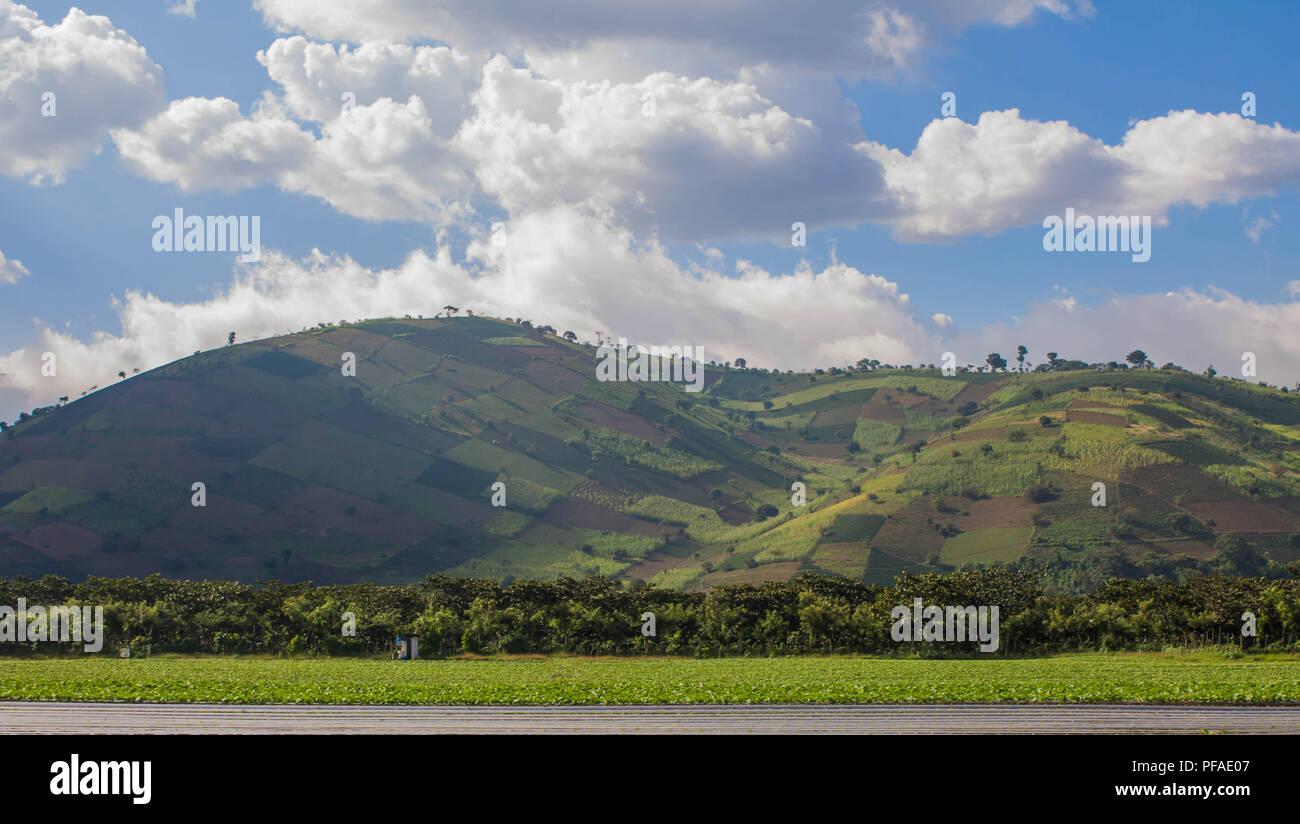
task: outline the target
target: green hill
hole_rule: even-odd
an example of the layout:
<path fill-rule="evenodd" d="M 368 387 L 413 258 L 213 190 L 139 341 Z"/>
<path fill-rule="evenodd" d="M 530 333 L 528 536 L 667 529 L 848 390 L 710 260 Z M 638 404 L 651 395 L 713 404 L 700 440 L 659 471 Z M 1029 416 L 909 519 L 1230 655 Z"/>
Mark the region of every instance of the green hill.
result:
<path fill-rule="evenodd" d="M 123 381 L 9 427 L 0 441 L 0 575 L 146 575 L 193 578 L 406 582 L 434 573 L 499 578 L 579 576 L 596 572 L 680 588 L 786 579 L 810 570 L 887 584 L 896 574 L 993 563 L 1034 565 L 1106 575 L 1178 575 L 1217 563 L 1247 574 L 1267 574 L 1300 557 L 1300 398 L 1278 390 L 1171 370 L 1102 370 L 942 376 L 936 368 L 788 374 L 710 366 L 704 392 L 689 393 L 673 383 L 597 382 L 593 349 L 505 319 L 380 319 L 207 351 Z M 792 506 L 791 484 L 805 483 L 807 506 Z M 341 374 L 345 352 L 356 355 L 356 376 Z M 492 487 L 505 484 L 506 507 L 492 506 Z M 194 483 L 205 485 L 206 506 L 191 505 Z M 1093 506 L 1095 483 L 1105 484 L 1106 506 Z"/>

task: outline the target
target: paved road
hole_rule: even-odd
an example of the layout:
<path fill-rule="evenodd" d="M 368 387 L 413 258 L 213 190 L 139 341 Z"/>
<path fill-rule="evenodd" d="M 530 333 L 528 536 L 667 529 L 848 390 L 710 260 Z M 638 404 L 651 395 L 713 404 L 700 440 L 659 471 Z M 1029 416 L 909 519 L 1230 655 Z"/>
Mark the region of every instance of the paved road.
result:
<path fill-rule="evenodd" d="M 150 704 L 0 702 L 0 734 L 168 733 L 213 734 L 287 733 L 292 734 L 408 733 L 672 734 L 963 733 L 1191 733 L 1202 731 L 1245 733 L 1300 733 L 1300 707 L 1140 706 L 1080 705 L 765 705 L 522 707 Z"/>

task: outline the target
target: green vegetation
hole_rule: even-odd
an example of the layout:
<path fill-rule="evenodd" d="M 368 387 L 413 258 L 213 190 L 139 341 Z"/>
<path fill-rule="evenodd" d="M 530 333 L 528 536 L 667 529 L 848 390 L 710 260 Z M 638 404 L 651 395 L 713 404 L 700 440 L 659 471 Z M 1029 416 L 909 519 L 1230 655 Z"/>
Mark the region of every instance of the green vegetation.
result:
<path fill-rule="evenodd" d="M 823 654 L 925 654 L 931 656 L 978 654 L 973 640 L 921 647 L 892 639 L 895 608 L 919 598 L 931 605 L 997 605 L 1000 611 L 1000 655 L 1109 650 L 1158 651 L 1167 647 L 1242 645 L 1241 613 L 1256 613 L 1258 636 L 1248 641 L 1252 650 L 1300 652 L 1300 580 L 1268 581 L 1261 578 L 1202 576 L 1181 582 L 1112 580 L 1088 596 L 1049 595 L 1036 573 L 995 568 L 946 574 L 901 575 L 889 586 L 867 585 L 836 576 L 801 575 L 789 583 L 731 584 L 689 593 L 638 584 L 623 586 L 608 577 L 521 580 L 504 587 L 494 580 L 429 576 L 421 586 L 267 584 L 256 587 L 227 582 L 172 581 L 152 576 L 145 579 L 93 579 L 81 585 L 51 575 L 37 581 L 0 579 L 0 604 L 101 604 L 105 617 L 105 650 L 129 645 L 141 653 L 298 653 L 366 655 L 388 650 L 395 635 L 419 633 L 425 656 L 518 653 L 605 655 L 661 654 L 691 656 Z M 610 541 L 601 550 L 558 547 L 539 554 L 533 563 L 600 568 L 618 565 Z M 30 657 L 39 651 L 80 656 L 79 643 L 25 642 L 0 645 L 0 656 Z M 686 584 L 710 562 L 702 560 L 664 572 Z M 658 633 L 651 641 L 640 635 L 642 613 L 655 613 Z M 344 614 L 355 614 L 357 637 L 340 637 Z M 1225 557 L 1242 549 L 1224 546 Z"/>
<path fill-rule="evenodd" d="M 602 452 L 622 457 L 628 462 L 685 480 L 722 469 L 723 465 L 677 449 L 656 446 L 649 441 L 610 431 L 592 433 L 589 442 L 596 457 Z"/>
<path fill-rule="evenodd" d="M 1008 450 L 983 455 L 973 451 L 968 457 L 940 461 L 936 459 L 918 463 L 908 470 L 904 482 L 905 488 L 919 489 L 930 493 L 955 496 L 971 493 L 981 496 L 1009 496 L 1019 494 L 1040 478 L 1034 465 L 1024 460 L 1015 460 Z"/>
<path fill-rule="evenodd" d="M 1005 527 L 988 529 L 964 533 L 948 538 L 944 543 L 940 557 L 942 563 L 954 566 L 976 563 L 986 563 L 1015 560 L 1023 554 L 1032 532 L 1029 527 Z"/>
<path fill-rule="evenodd" d="M 1286 703 L 1300 701 L 1300 660 L 1291 657 L 1255 659 L 1206 654 L 1077 654 L 1026 660 L 931 660 L 862 658 L 780 658 L 752 660 L 510 658 L 402 662 L 357 660 L 175 659 L 117 660 L 0 660 L 0 700 L 338 704 L 486 704 L 907 703 Z"/>
<path fill-rule="evenodd" d="M 725 523 L 715 510 L 661 495 L 648 495 L 625 506 L 623 511 L 658 522 L 685 527 L 688 536 L 703 544 L 717 544 L 740 541 L 766 531 L 773 525 L 763 522 L 738 526 L 732 526 Z"/>
<path fill-rule="evenodd" d="M 649 581 L 650 586 L 671 589 L 681 589 L 702 575 L 704 571 L 701 567 L 687 566 L 680 566 L 661 571 Z"/>
<path fill-rule="evenodd" d="M 534 483 L 522 477 L 506 475 L 502 477 L 503 482 L 507 482 L 508 492 L 507 503 L 512 508 L 520 508 L 527 512 L 539 514 L 545 511 L 550 505 L 564 497 L 563 493 L 555 489 Z"/>
<path fill-rule="evenodd" d="M 589 529 L 579 529 L 578 533 L 583 542 L 582 545 L 593 555 L 610 557 L 619 560 L 626 558 L 643 558 L 663 546 L 666 541 L 661 537 L 625 534 L 610 530 L 600 531 Z"/>
<path fill-rule="evenodd" d="M 896 443 L 902 434 L 902 427 L 896 424 L 866 418 L 862 418 L 857 421 L 853 436 L 854 441 L 865 447 L 888 447 Z"/>
<path fill-rule="evenodd" d="M 566 491 L 579 482 L 579 478 L 564 470 L 555 470 L 529 456 L 477 438 L 470 438 L 447 453 L 448 457 L 467 466 L 509 477 L 519 477 L 538 485 Z"/>
<path fill-rule="evenodd" d="M 516 535 L 524 529 L 533 521 L 527 514 L 507 510 L 498 512 L 484 528 L 489 534 L 508 537 Z"/>
<path fill-rule="evenodd" d="M 824 510 L 790 520 L 771 530 L 741 543 L 737 547 L 738 551 L 751 552 L 758 563 L 797 560 L 803 558 L 815 549 L 824 530 L 828 529 L 837 516 L 834 510 Z"/>
<path fill-rule="evenodd" d="M 527 337 L 517 336 L 505 336 L 501 337 L 493 337 L 483 338 L 482 342 L 487 344 L 499 346 L 514 346 L 537 347 L 544 347 L 545 344 Z"/>
<path fill-rule="evenodd" d="M 834 519 L 830 531 L 824 536 L 827 543 L 859 541 L 866 541 L 873 537 L 883 524 L 885 520 L 883 516 L 875 514 L 841 514 Z"/>
<path fill-rule="evenodd" d="M 707 368 L 705 391 L 688 393 L 677 383 L 596 381 L 592 348 L 560 339 L 545 322 L 457 316 L 324 323 L 306 332 L 202 352 L 23 419 L 0 432 L 0 574 L 162 573 L 212 579 L 409 583 L 435 572 L 506 578 L 599 574 L 693 589 L 827 572 L 882 585 L 898 574 L 998 563 L 1033 571 L 1064 592 L 1092 592 L 1113 576 L 1179 579 L 1216 572 L 1281 577 L 1300 555 L 1300 393 L 1149 366 L 1119 353 L 1113 366 L 1059 358 L 1023 372 L 1020 354 L 985 358 L 986 368 L 945 377 L 938 369 L 890 366 L 865 353 L 854 366 L 795 373 L 749 367 L 743 360 Z M 359 353 L 357 376 L 342 376 L 336 365 L 341 351 Z M 506 483 L 506 512 L 491 507 L 491 485 Z M 206 484 L 207 507 L 190 507 L 191 484 Z M 1107 506 L 1089 504 L 1097 481 L 1110 487 Z M 790 500 L 795 481 L 806 485 L 806 507 Z"/>
<path fill-rule="evenodd" d="M 881 379 L 880 386 L 901 389 L 910 393 L 926 395 L 946 400 L 953 398 L 967 386 L 965 380 L 940 378 L 929 376 L 903 375 L 890 375 Z"/>
<path fill-rule="evenodd" d="M 942 417 L 911 409 L 904 410 L 905 420 L 904 428 L 909 431 L 926 432 L 933 432 L 945 430 L 951 427 L 952 418 Z"/>
<path fill-rule="evenodd" d="M 55 513 L 59 513 L 90 498 L 88 494 L 79 490 L 56 486 L 45 486 L 32 489 L 4 506 L 5 511 L 16 513 L 37 513 L 43 510 Z"/>

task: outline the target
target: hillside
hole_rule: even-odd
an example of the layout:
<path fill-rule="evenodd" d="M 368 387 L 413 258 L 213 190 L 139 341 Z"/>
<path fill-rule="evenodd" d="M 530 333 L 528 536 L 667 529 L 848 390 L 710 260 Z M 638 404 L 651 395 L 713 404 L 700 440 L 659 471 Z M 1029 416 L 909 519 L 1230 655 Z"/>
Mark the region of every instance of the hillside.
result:
<path fill-rule="evenodd" d="M 1263 575 L 1300 557 L 1300 396 L 1236 381 L 1154 369 L 943 375 L 935 368 L 785 374 L 711 366 L 700 394 L 666 383 L 597 382 L 593 349 L 506 319 L 457 318 L 369 320 L 208 351 L 127 379 L 8 428 L 0 442 L 0 575 L 146 575 L 198 578 L 405 582 L 433 573 L 502 578 L 578 576 L 597 572 L 676 588 L 787 579 L 809 570 L 887 584 L 896 574 L 996 563 L 1049 566 L 1066 582 L 1079 575 L 1176 575 L 1217 563 L 1226 571 Z M 806 483 L 807 506 L 792 507 L 791 483 Z M 491 506 L 491 486 L 504 482 L 507 506 Z M 190 505 L 195 481 L 206 486 L 206 507 Z M 356 376 L 340 374 L 346 352 L 356 353 Z M 1106 507 L 1092 506 L 1095 482 L 1106 484 Z"/>

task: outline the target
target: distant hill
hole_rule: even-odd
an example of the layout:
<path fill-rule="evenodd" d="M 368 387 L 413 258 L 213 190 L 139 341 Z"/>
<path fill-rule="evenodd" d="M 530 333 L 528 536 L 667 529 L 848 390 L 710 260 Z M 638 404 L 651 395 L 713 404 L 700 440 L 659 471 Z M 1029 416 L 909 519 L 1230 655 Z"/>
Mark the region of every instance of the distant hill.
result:
<path fill-rule="evenodd" d="M 786 374 L 710 366 L 703 393 L 664 383 L 598 382 L 594 349 L 512 321 L 478 317 L 373 320 L 212 350 L 127 379 L 11 427 L 0 440 L 0 575 L 146 575 L 192 578 L 407 582 L 432 573 L 503 578 L 578 576 L 598 572 L 677 588 L 784 579 L 811 570 L 885 584 L 897 574 L 997 563 L 1095 570 L 1099 575 L 1177 575 L 1213 562 L 1258 575 L 1300 558 L 1300 396 L 1235 381 L 1153 369 L 943 375 L 935 368 Z M 793 482 L 806 484 L 807 506 L 792 507 Z M 206 484 L 206 507 L 191 506 L 193 483 Z M 505 483 L 506 507 L 491 506 L 492 484 Z M 341 375 L 341 360 L 355 353 L 356 376 Z M 1097 482 L 1106 485 L 1106 507 L 1092 506 Z"/>

